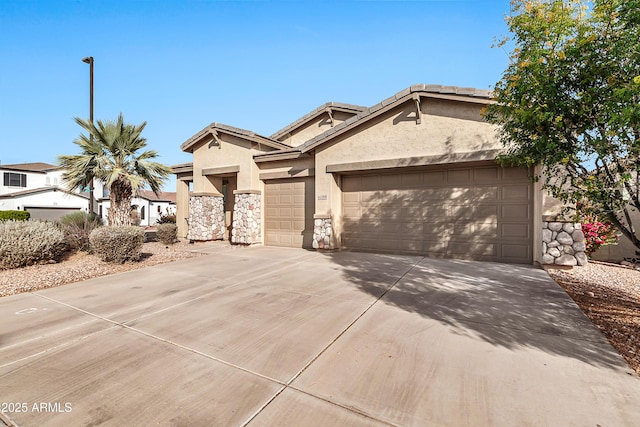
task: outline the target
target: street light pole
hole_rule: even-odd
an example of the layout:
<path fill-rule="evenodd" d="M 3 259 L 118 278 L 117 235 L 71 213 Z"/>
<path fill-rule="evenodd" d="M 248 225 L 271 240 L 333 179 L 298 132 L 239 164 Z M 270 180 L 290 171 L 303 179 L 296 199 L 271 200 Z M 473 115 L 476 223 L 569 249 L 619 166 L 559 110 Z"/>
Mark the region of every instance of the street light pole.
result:
<path fill-rule="evenodd" d="M 93 125 L 93 117 L 94 95 L 94 58 L 91 56 L 82 59 L 83 62 L 89 64 L 90 68 L 90 121 Z M 89 212 L 94 214 L 94 190 L 93 177 L 92 175 L 89 184 Z M 93 136 L 91 132 L 90 137 L 91 141 L 93 140 Z"/>

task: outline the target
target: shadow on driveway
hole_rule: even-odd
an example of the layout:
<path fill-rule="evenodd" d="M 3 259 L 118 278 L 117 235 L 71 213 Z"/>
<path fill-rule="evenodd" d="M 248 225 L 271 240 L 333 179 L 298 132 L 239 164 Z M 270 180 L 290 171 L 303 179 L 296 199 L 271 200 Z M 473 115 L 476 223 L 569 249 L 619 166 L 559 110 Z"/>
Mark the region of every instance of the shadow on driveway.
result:
<path fill-rule="evenodd" d="M 452 328 L 454 333 L 477 337 L 493 345 L 513 350 L 525 347 L 536 348 L 548 353 L 576 359 L 592 365 L 625 370 L 629 369 L 615 350 L 564 291 L 542 270 L 533 266 L 447 259 L 421 258 L 415 257 L 417 264 L 400 279 L 382 298 L 382 303 L 435 320 Z M 341 266 L 346 279 L 362 291 L 375 296 L 381 295 L 389 286 L 384 271 L 397 269 L 398 259 L 407 257 L 384 255 L 373 256 L 362 262 L 356 263 L 342 252 L 326 252 L 325 255 Z"/>

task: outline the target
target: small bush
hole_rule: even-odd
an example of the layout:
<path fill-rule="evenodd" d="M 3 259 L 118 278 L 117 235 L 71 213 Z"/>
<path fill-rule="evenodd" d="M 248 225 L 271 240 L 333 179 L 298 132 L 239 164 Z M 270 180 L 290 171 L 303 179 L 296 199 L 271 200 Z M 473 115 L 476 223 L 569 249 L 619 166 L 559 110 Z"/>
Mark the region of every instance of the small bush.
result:
<path fill-rule="evenodd" d="M 64 216 L 59 221 L 59 223 L 63 232 L 68 245 L 72 249 L 77 250 L 90 251 L 89 238 L 90 233 L 95 229 L 103 225 L 102 219 L 97 215 L 93 213 L 89 213 L 78 211 Z"/>
<path fill-rule="evenodd" d="M 166 214 L 161 214 L 161 215 L 156 221 L 157 224 L 175 224 L 176 222 L 176 216 L 177 215 L 168 213 Z"/>
<path fill-rule="evenodd" d="M 16 220 L 17 221 L 27 221 L 30 217 L 30 212 L 26 211 L 14 210 L 5 210 L 0 212 L 0 221 Z"/>
<path fill-rule="evenodd" d="M 582 231 L 585 237 L 586 254 L 590 256 L 594 252 L 604 245 L 609 245 L 617 243 L 618 239 L 617 229 L 609 221 L 599 221 L 596 217 L 588 216 L 583 220 L 582 227 Z"/>
<path fill-rule="evenodd" d="M 144 239 L 144 231 L 142 228 L 133 226 L 110 226 L 97 228 L 90 233 L 89 238 L 91 250 L 104 261 L 118 263 L 123 263 L 128 260 L 133 261 L 139 260 L 141 256 Z"/>
<path fill-rule="evenodd" d="M 157 225 L 157 236 L 160 242 L 166 245 L 175 243 L 177 240 L 177 225 L 170 223 L 166 223 Z"/>
<path fill-rule="evenodd" d="M 62 231 L 53 223 L 37 221 L 20 221 L 11 220 L 0 223 L 0 269 L 16 268 L 59 259 L 67 249 Z"/>

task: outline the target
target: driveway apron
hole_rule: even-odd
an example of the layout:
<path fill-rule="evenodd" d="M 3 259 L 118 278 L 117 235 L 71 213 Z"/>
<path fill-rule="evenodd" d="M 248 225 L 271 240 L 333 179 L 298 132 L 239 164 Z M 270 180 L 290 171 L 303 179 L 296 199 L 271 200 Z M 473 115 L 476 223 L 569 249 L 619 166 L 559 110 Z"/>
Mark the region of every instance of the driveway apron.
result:
<path fill-rule="evenodd" d="M 188 426 L 285 425 L 511 426 L 516 425 L 640 425 L 640 380 L 561 288 L 541 270 L 530 266 L 351 252 L 318 252 L 272 247 L 227 247 L 218 245 L 199 248 L 208 255 L 59 287 L 0 299 L 0 425 L 37 426 L 135 426 L 158 425 Z"/>

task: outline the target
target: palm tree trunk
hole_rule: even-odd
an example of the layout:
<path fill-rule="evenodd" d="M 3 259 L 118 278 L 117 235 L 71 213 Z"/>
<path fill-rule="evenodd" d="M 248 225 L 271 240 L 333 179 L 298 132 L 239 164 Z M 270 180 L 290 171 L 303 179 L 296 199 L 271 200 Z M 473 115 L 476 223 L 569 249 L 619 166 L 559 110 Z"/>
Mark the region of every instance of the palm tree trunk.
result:
<path fill-rule="evenodd" d="M 117 180 L 111 185 L 110 192 L 110 208 L 108 216 L 108 221 L 110 226 L 126 226 L 131 225 L 131 219 L 130 214 L 131 210 L 132 190 L 129 182 L 122 180 Z"/>

